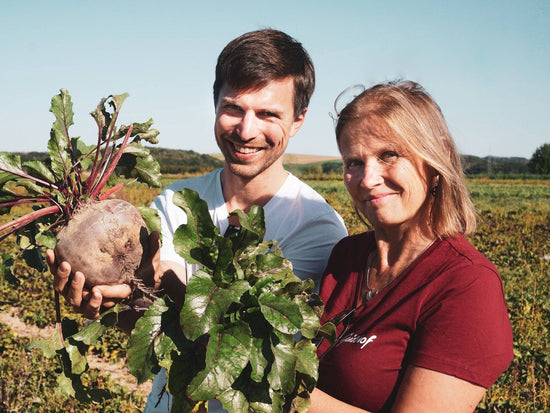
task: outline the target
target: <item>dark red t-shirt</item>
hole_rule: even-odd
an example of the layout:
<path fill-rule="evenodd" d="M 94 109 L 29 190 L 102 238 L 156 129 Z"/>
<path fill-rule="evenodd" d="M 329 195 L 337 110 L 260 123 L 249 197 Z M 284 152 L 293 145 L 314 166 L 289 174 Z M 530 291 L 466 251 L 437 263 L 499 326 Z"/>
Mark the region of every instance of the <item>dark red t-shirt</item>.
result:
<path fill-rule="evenodd" d="M 371 300 L 357 308 L 348 331 L 339 344 L 328 352 L 320 363 L 318 387 L 330 395 L 349 404 L 375 412 L 389 410 L 405 368 L 411 364 L 457 377 L 487 388 L 492 385 L 513 359 L 512 346 L 512 333 L 500 277 L 494 265 L 461 236 L 436 242 L 407 268 L 403 273 Z M 322 281 L 320 295 L 325 304 L 324 322 L 344 310 L 352 308 L 368 254 L 375 246 L 374 234 L 371 232 L 344 238 L 334 248 Z M 319 356 L 329 347 L 326 341 L 319 347 Z"/>

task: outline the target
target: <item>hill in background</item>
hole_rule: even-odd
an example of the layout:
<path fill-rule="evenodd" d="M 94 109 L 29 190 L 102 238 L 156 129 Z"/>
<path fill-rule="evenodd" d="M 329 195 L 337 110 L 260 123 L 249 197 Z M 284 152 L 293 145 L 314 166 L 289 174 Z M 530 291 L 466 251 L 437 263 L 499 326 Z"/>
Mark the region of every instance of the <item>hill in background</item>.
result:
<path fill-rule="evenodd" d="M 162 174 L 193 174 L 204 173 L 223 166 L 223 156 L 219 154 L 200 154 L 191 150 L 183 150 L 149 147 L 152 155 L 160 163 Z M 463 155 L 462 159 L 464 168 L 467 175 L 493 175 L 528 174 L 527 164 L 529 159 L 518 157 L 480 157 L 469 155 Z M 339 157 L 295 154 L 284 154 L 283 162 L 290 171 L 299 176 L 308 175 L 318 175 L 327 174 L 332 176 L 342 174 L 342 165 Z M 23 161 L 30 160 L 45 160 L 48 155 L 44 152 L 15 152 Z"/>

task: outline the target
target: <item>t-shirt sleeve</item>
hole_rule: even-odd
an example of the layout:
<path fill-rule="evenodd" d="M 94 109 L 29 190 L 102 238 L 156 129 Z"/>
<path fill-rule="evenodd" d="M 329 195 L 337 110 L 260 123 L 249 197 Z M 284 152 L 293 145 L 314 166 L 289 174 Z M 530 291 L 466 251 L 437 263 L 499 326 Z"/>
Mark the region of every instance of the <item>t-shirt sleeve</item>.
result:
<path fill-rule="evenodd" d="M 186 222 L 186 216 L 181 217 L 177 215 L 177 211 L 173 211 L 174 207 L 172 201 L 173 192 L 169 190 L 164 190 L 152 203 L 151 207 L 158 210 L 161 221 L 161 233 L 162 237 L 161 254 L 161 260 L 177 262 L 183 265 L 187 264 L 185 260 L 175 252 L 173 242 L 173 235 L 178 226 Z M 171 220 L 177 216 L 181 222 L 174 222 Z"/>
<path fill-rule="evenodd" d="M 427 300 L 418 322 L 417 329 L 410 350 L 408 363 L 457 377 L 481 386 L 488 388 L 492 385 L 507 367 L 513 358 L 512 345 L 512 332 L 505 301 L 500 276 L 492 269 L 483 265 L 473 265 L 454 271 L 437 280 L 438 285 L 434 286 L 438 292 Z"/>
<path fill-rule="evenodd" d="M 317 291 L 329 257 L 334 246 L 338 241 L 348 234 L 343 223 L 335 213 L 327 213 L 327 214 L 316 217 L 307 228 L 307 230 L 297 231 L 285 243 L 283 250 L 284 256 L 292 262 L 294 273 L 302 280 L 310 278 L 314 280 Z"/>

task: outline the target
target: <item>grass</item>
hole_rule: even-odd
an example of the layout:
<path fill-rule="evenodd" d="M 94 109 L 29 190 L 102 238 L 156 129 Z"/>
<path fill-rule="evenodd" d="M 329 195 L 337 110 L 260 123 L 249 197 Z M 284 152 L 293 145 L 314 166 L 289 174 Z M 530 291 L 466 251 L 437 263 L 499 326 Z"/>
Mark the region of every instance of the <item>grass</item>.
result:
<path fill-rule="evenodd" d="M 480 215 L 478 231 L 470 241 L 496 265 L 502 276 L 514 334 L 515 360 L 490 390 L 477 408 L 477 412 L 550 412 L 550 333 L 550 180 L 530 179 L 526 180 L 470 179 L 468 186 Z M 57 390 L 56 371 L 59 367 L 55 360 L 45 359 L 29 346 L 29 339 L 19 336 L 7 326 L 0 324 L 0 374 L 1 379 L 0 398 L 0 412 L 70 412 L 74 411 L 105 412 L 133 412 L 143 409 L 143 395 L 129 391 L 100 371 L 92 370 L 87 379 L 90 385 L 109 391 L 113 397 L 87 406 L 63 395 Z M 51 284 L 51 275 L 35 273 L 21 263 L 16 266 L 16 273 L 23 283 L 18 287 L 13 287 L 4 280 L 0 280 L 0 312 L 9 312 L 13 306 L 20 309 L 19 317 L 28 324 L 45 328 L 54 322 L 53 294 Z M 348 194 L 340 181 L 309 181 L 343 217 L 350 233 L 364 232 L 365 227 L 356 217 Z M 112 362 L 122 359 L 125 354 L 124 345 L 126 338 L 118 332 L 112 332 L 105 337 L 102 343 L 91 350 L 94 354 Z M 120 196 L 136 205 L 148 205 L 158 192 L 137 184 L 125 190 Z M 8 239 L 0 247 L 2 253 L 14 248 L 14 243 Z M 177 177 L 166 177 L 165 183 L 173 181 Z M 0 223 L 11 218 L 2 215 Z M 63 308 L 64 314 L 70 314 L 70 308 Z"/>

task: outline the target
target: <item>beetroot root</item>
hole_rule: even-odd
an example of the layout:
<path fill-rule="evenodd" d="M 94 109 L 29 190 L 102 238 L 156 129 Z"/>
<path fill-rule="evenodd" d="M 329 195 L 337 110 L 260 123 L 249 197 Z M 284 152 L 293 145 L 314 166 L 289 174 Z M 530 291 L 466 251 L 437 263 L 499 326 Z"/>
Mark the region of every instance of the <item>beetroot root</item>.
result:
<path fill-rule="evenodd" d="M 78 210 L 73 216 L 67 226 L 58 233 L 55 251 L 58 262 L 66 261 L 70 264 L 73 271 L 80 271 L 86 276 L 86 284 L 90 287 L 97 285 L 115 285 L 125 283 L 130 284 L 134 279 L 135 274 L 147 252 L 147 228 L 139 212 L 131 203 L 118 199 L 109 199 L 91 203 Z"/>

